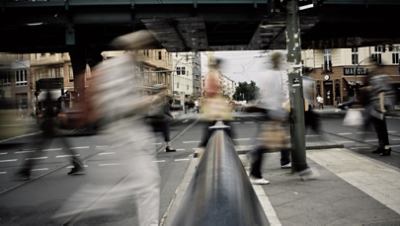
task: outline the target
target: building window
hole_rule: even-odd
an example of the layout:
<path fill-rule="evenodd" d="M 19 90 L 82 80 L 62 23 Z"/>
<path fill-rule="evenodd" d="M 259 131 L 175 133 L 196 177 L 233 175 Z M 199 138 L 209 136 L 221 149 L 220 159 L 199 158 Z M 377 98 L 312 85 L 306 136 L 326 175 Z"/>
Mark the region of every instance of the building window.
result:
<path fill-rule="evenodd" d="M 383 49 L 384 47 L 380 45 L 374 47 L 374 52 L 376 52 L 372 54 L 372 58 L 375 60 L 377 64 L 382 64 L 382 55 L 381 55 L 384 49 Z"/>
<path fill-rule="evenodd" d="M 189 85 L 187 85 L 187 90 L 189 90 Z"/>
<path fill-rule="evenodd" d="M 71 65 L 69 65 L 68 70 L 68 74 L 69 80 L 70 82 L 74 81 L 73 70 Z"/>
<path fill-rule="evenodd" d="M 176 88 L 179 88 L 179 82 L 177 82 L 177 84 Z"/>
<path fill-rule="evenodd" d="M 352 48 L 352 63 L 353 65 L 357 65 L 358 63 L 358 48 Z"/>
<path fill-rule="evenodd" d="M 158 51 L 158 60 L 162 60 L 162 52 L 160 51 Z"/>
<path fill-rule="evenodd" d="M 181 70 L 181 74 L 184 75 L 185 75 L 186 71 L 185 72 L 185 67 L 182 67 Z"/>
<path fill-rule="evenodd" d="M 176 70 L 177 75 L 180 75 L 181 71 L 180 73 L 180 67 L 177 67 Z"/>
<path fill-rule="evenodd" d="M 2 86 L 10 86 L 11 84 L 11 77 L 10 72 L 5 72 L 4 74 L 0 74 L 1 79 L 0 84 Z"/>
<path fill-rule="evenodd" d="M 15 74 L 16 86 L 27 86 L 27 71 L 25 70 L 19 70 L 15 72 Z"/>
<path fill-rule="evenodd" d="M 382 64 L 382 57 L 381 53 L 374 53 L 373 55 L 372 53 L 372 57 L 376 62 L 378 64 Z"/>
<path fill-rule="evenodd" d="M 399 53 L 392 53 L 392 63 L 395 64 L 399 64 Z"/>
<path fill-rule="evenodd" d="M 331 72 L 332 70 L 332 62 L 331 49 L 325 49 L 324 52 L 324 63 L 323 68 L 325 72 Z"/>

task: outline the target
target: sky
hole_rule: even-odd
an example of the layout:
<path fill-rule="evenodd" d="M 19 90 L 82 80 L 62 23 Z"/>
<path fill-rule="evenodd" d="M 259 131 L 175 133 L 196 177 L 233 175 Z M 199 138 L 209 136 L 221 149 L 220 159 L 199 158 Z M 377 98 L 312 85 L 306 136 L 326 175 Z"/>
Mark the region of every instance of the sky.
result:
<path fill-rule="evenodd" d="M 252 80 L 257 83 L 258 78 L 263 75 L 267 71 L 269 66 L 268 61 L 268 52 L 262 51 L 219 51 L 214 53 L 214 57 L 220 58 L 224 60 L 221 71 L 224 75 L 237 82 L 242 82 L 246 81 L 249 82 Z M 207 64 L 208 60 L 206 52 L 202 52 L 201 56 L 202 70 L 202 77 L 208 72 L 208 68 Z"/>

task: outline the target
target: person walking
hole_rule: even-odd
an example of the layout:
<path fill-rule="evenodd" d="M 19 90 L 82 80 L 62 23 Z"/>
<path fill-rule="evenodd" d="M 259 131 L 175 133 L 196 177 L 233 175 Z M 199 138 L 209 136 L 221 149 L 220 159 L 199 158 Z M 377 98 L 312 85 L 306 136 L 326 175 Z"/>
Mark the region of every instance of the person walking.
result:
<path fill-rule="evenodd" d="M 391 109 L 394 105 L 396 101 L 396 97 L 395 92 L 389 81 L 389 77 L 380 71 L 381 67 L 374 59 L 371 59 L 373 66 L 370 72 L 367 83 L 367 87 L 364 88 L 364 90 L 367 95 L 367 104 L 366 102 L 364 117 L 365 117 L 364 130 L 370 123 L 374 126 L 379 142 L 378 148 L 371 153 L 382 155 L 380 156 L 387 156 L 391 155 L 391 148 L 389 144 L 388 131 L 386 121 L 386 115 L 387 111 Z"/>
<path fill-rule="evenodd" d="M 162 134 L 164 139 L 165 145 L 165 152 L 176 152 L 176 149 L 171 147 L 170 138 L 170 124 L 173 119 L 173 115 L 171 113 L 172 101 L 173 103 L 172 97 L 166 96 L 166 87 L 161 84 L 154 86 L 155 91 L 163 97 L 163 101 L 152 106 L 147 116 L 147 119 L 150 123 L 153 129 L 153 132 Z"/>
<path fill-rule="evenodd" d="M 29 180 L 31 175 L 31 171 L 35 163 L 35 159 L 42 153 L 43 149 L 53 141 L 58 136 L 57 131 L 57 124 L 56 122 L 58 113 L 60 112 L 60 104 L 57 99 L 53 98 L 50 90 L 44 90 L 44 96 L 45 96 L 44 100 L 39 103 L 40 107 L 41 107 L 38 120 L 41 133 L 34 137 L 32 144 L 34 151 L 29 153 L 22 167 L 18 172 L 17 175 L 20 179 L 25 180 Z M 77 153 L 72 149 L 69 143 L 65 137 L 59 135 L 60 139 L 58 139 L 64 146 L 63 150 L 70 156 L 70 160 L 72 165 L 72 169 L 68 173 L 68 175 L 76 175 L 84 173 L 84 168 L 83 164 L 79 158 Z"/>
<path fill-rule="evenodd" d="M 220 69 L 223 61 L 217 58 L 218 59 L 210 59 L 209 66 L 209 70 L 205 78 L 204 97 L 202 98 L 201 107 L 202 119 L 204 127 L 202 137 L 199 146 L 201 148 L 205 148 L 213 132 L 209 127 L 212 126 L 219 120 L 224 121 L 222 122 L 230 127 L 225 130 L 230 138 L 233 139 L 235 135 L 232 126 L 230 122 L 233 118 L 232 113 L 232 109 L 227 99 L 222 96 L 222 89 L 220 81 L 221 77 Z"/>
<path fill-rule="evenodd" d="M 289 149 L 283 147 L 283 145 L 277 145 L 275 144 L 284 143 L 285 135 L 284 136 L 283 122 L 287 120 L 288 114 L 283 108 L 284 103 L 288 101 L 288 87 L 287 83 L 288 79 L 286 73 L 283 69 L 283 54 L 279 52 L 275 52 L 270 57 L 272 68 L 272 70 L 268 70 L 266 74 L 259 79 L 258 83 L 260 86 L 260 92 L 257 99 L 257 104 L 264 114 L 264 120 L 262 124 L 260 122 L 258 135 L 261 142 L 257 144 L 255 149 L 251 153 L 250 181 L 254 184 L 269 184 L 268 180 L 264 179 L 261 170 L 263 159 L 263 153 L 272 151 L 270 149 L 280 149 L 281 153 L 281 168 L 290 168 L 291 166 Z"/>

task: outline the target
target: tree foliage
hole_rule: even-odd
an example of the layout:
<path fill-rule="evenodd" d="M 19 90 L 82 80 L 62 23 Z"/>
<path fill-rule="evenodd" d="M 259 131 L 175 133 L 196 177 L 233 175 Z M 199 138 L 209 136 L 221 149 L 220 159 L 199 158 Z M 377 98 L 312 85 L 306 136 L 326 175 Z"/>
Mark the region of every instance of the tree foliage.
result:
<path fill-rule="evenodd" d="M 249 82 L 251 83 L 243 82 L 239 82 L 238 86 L 237 86 L 234 94 L 233 97 L 234 100 L 241 101 L 245 100 L 246 101 L 250 101 L 256 99 L 259 91 L 259 89 L 254 81 Z"/>

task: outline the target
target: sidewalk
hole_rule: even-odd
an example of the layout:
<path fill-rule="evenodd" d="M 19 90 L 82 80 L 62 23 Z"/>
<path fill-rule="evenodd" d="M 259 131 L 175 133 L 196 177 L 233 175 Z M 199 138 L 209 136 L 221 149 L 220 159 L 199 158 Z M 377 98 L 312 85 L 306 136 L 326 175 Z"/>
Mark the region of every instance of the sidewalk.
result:
<path fill-rule="evenodd" d="M 399 169 L 385 164 L 342 148 L 338 149 L 326 149 L 307 151 L 308 162 L 311 167 L 319 172 L 320 176 L 318 180 L 308 181 L 301 181 L 298 176 L 287 170 L 280 169 L 279 163 L 280 153 L 272 153 L 265 155 L 263 174 L 272 184 L 262 186 L 258 185 L 254 188 L 261 188 L 265 195 L 259 197 L 260 201 L 270 203 L 277 218 L 273 222 L 274 216 L 268 208 L 266 214 L 270 221 L 271 225 L 394 225 L 400 225 L 400 173 Z M 245 166 L 248 166 L 247 159 L 242 157 Z"/>

